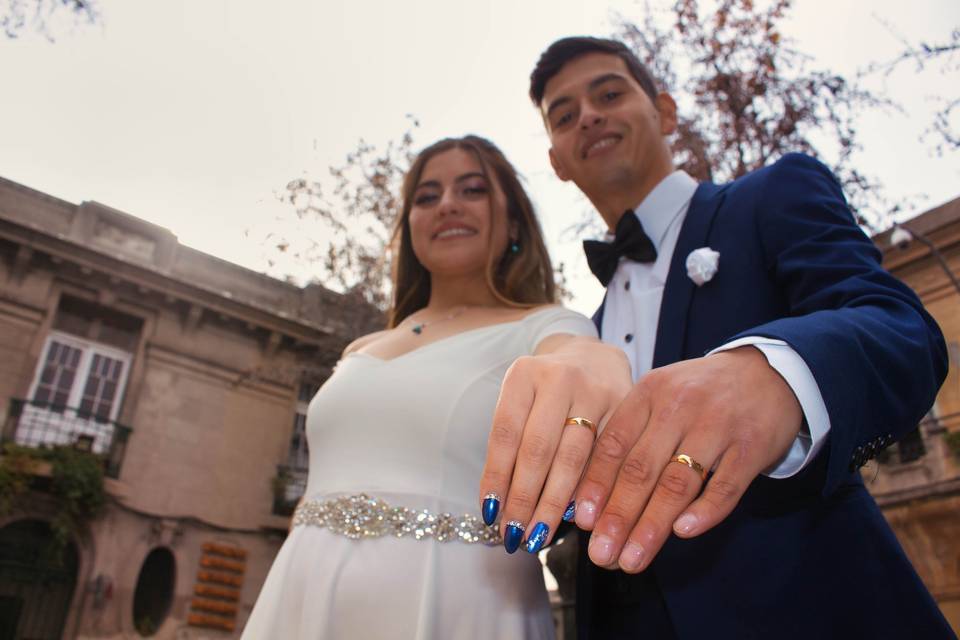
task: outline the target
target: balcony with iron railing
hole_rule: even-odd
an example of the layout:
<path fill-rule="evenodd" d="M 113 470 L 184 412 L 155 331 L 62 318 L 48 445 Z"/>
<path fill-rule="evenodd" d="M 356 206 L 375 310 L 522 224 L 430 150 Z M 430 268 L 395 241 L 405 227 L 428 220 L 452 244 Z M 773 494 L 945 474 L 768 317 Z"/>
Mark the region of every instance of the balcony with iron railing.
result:
<path fill-rule="evenodd" d="M 0 435 L 0 442 L 11 442 L 31 448 L 69 446 L 95 454 L 103 460 L 105 476 L 116 479 L 119 475 L 131 429 L 107 418 L 86 412 L 74 407 L 58 406 L 47 403 L 21 399 L 11 399 L 8 414 Z"/>
<path fill-rule="evenodd" d="M 933 496 L 956 491 L 960 486 L 960 451 L 953 443 L 956 438 L 951 434 L 960 433 L 960 413 L 929 415 L 923 419 L 917 429 L 903 437 L 898 443 L 878 453 L 875 464 L 864 466 L 863 474 L 869 490 L 881 507 L 886 508 Z"/>

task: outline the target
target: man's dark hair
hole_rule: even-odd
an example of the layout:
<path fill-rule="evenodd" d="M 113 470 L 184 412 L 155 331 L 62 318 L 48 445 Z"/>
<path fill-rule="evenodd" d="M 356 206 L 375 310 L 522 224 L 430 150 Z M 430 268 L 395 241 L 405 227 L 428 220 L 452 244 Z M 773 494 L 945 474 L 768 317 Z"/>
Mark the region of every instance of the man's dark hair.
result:
<path fill-rule="evenodd" d="M 631 75 L 653 101 L 658 92 L 655 80 L 647 68 L 628 47 L 619 41 L 585 36 L 579 36 L 560 39 L 551 44 L 542 54 L 530 76 L 530 84 L 529 95 L 535 106 L 540 107 L 542 102 L 546 85 L 569 61 L 589 53 L 601 53 L 614 55 L 622 59 Z"/>

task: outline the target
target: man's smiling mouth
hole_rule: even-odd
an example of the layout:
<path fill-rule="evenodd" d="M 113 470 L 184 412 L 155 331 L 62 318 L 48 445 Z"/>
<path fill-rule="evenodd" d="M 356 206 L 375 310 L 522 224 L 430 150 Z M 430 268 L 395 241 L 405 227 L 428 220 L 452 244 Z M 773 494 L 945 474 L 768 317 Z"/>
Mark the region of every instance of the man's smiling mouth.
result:
<path fill-rule="evenodd" d="M 582 158 L 585 159 L 603 152 L 616 145 L 621 141 L 621 137 L 617 135 L 611 134 L 602 137 L 598 140 L 588 145 L 582 153 Z"/>

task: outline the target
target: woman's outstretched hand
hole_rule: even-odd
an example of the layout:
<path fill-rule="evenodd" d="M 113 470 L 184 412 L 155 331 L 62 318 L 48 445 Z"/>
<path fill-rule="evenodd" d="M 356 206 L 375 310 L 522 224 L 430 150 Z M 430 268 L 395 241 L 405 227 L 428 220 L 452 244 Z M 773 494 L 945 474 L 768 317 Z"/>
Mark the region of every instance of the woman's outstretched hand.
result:
<path fill-rule="evenodd" d="M 526 539 L 526 550 L 534 554 L 551 541 L 561 519 L 572 520 L 573 512 L 568 510 L 593 447 L 597 429 L 601 430 L 632 386 L 629 361 L 621 350 L 593 339 L 568 335 L 555 335 L 542 340 L 534 355 L 518 358 L 508 370 L 502 384 L 489 438 L 486 462 L 480 484 L 484 516 L 491 524 L 500 514 L 500 528 L 508 552 L 512 553 Z M 585 418 L 574 422 L 569 418 Z"/>

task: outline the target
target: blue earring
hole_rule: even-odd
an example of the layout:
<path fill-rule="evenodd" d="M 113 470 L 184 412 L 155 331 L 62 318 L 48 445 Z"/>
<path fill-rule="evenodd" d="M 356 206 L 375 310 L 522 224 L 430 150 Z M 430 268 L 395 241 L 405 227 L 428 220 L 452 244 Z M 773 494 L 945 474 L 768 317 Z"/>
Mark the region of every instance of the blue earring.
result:
<path fill-rule="evenodd" d="M 520 247 L 517 241 L 512 241 L 510 245 L 509 249 L 512 254 L 516 254 L 520 252 Z"/>

